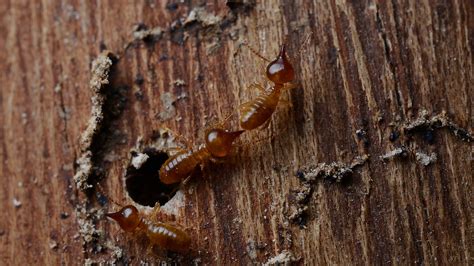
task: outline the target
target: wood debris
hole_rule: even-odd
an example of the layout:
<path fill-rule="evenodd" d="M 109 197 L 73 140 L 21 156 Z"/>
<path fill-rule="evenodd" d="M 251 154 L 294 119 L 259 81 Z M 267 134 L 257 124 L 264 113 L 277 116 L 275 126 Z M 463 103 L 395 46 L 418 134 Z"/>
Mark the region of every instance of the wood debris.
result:
<path fill-rule="evenodd" d="M 472 142 L 474 139 L 473 135 L 466 129 L 462 128 L 451 120 L 444 111 L 439 114 L 430 117 L 427 110 L 423 110 L 415 120 L 407 122 L 401 126 L 405 133 L 411 133 L 422 130 L 430 129 L 434 129 L 447 128 L 451 132 L 457 137 L 464 141 L 468 142 Z"/>
<path fill-rule="evenodd" d="M 352 162 L 348 164 L 343 162 L 321 163 L 301 169 L 302 170 L 297 171 L 296 175 L 302 182 L 301 186 L 290 195 L 290 201 L 291 203 L 288 218 L 292 223 L 298 224 L 303 227 L 306 223 L 305 218 L 308 210 L 308 206 L 307 204 L 313 192 L 313 183 L 319 179 L 324 179 L 339 182 L 353 174 L 354 168 L 363 165 L 369 158 L 368 154 L 354 158 Z"/>
<path fill-rule="evenodd" d="M 91 148 L 94 139 L 100 130 L 104 116 L 103 111 L 103 107 L 105 100 L 105 95 L 103 92 L 104 87 L 109 83 L 109 74 L 112 63 L 111 57 L 114 56 L 108 51 L 104 51 L 92 62 L 92 75 L 89 86 L 93 93 L 91 100 L 92 104 L 91 116 L 87 124 L 87 127 L 81 136 L 80 146 L 82 152 L 79 158 L 76 162 L 78 166 L 74 178 L 77 188 L 84 191 L 92 186 L 87 182 L 92 172 L 93 165 L 92 158 L 93 154 Z"/>
<path fill-rule="evenodd" d="M 432 152 L 431 154 L 427 154 L 423 152 L 419 151 L 417 152 L 416 153 L 416 159 L 421 165 L 426 166 L 427 166 L 437 161 L 437 157 L 436 153 Z"/>
<path fill-rule="evenodd" d="M 263 264 L 264 266 L 275 265 L 290 265 L 294 262 L 297 262 L 301 259 L 299 258 L 295 258 L 293 254 L 289 251 L 287 250 L 283 250 L 283 251 L 274 257 L 270 258 L 267 262 Z"/>

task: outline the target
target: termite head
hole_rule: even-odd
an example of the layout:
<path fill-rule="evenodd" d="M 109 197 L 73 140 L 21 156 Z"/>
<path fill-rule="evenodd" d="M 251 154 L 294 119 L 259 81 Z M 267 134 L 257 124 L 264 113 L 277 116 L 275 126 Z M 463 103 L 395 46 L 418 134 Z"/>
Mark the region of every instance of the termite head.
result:
<path fill-rule="evenodd" d="M 128 205 L 124 207 L 119 211 L 114 213 L 109 213 L 105 215 L 109 217 L 117 222 L 123 230 L 129 232 L 134 230 L 139 226 L 141 219 L 138 211 L 137 208 L 131 205 Z"/>
<path fill-rule="evenodd" d="M 269 63 L 266 70 L 266 74 L 269 80 L 270 80 L 276 84 L 282 84 L 290 82 L 294 80 L 295 75 L 293 67 L 289 61 L 286 53 L 286 49 L 285 45 L 282 45 L 278 57 L 273 61 Z"/>
<path fill-rule="evenodd" d="M 213 157 L 219 158 L 226 157 L 230 152 L 232 148 L 232 145 L 236 138 L 237 138 L 245 131 L 241 130 L 232 132 L 222 129 L 218 128 L 213 128 L 206 133 L 206 147 Z"/>

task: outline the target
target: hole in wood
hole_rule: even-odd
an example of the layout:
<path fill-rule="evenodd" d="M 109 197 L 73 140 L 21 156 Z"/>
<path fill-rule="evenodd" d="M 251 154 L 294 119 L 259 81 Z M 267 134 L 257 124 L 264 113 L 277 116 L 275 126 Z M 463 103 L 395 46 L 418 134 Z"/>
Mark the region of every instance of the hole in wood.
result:
<path fill-rule="evenodd" d="M 126 189 L 130 197 L 137 203 L 141 205 L 153 207 L 158 201 L 161 206 L 165 204 L 173 197 L 177 190 L 179 183 L 175 184 L 167 185 L 161 182 L 159 176 L 159 170 L 161 166 L 168 158 L 168 154 L 162 151 L 159 151 L 153 148 L 147 148 L 140 154 L 131 154 L 134 158 L 138 156 L 145 156 L 146 160 L 143 162 L 138 164 L 132 160 L 127 168 L 126 175 Z"/>

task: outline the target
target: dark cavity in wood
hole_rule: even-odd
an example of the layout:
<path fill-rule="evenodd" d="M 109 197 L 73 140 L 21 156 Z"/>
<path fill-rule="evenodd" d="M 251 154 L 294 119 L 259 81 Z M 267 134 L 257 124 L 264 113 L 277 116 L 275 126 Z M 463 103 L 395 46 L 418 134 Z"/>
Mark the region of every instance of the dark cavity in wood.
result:
<path fill-rule="evenodd" d="M 168 154 L 164 152 L 161 152 L 153 148 L 146 148 L 141 155 L 134 152 L 132 155 L 132 159 L 126 171 L 126 189 L 130 197 L 138 204 L 146 206 L 154 207 L 157 202 L 161 205 L 163 205 L 171 199 L 175 194 L 177 190 L 178 184 L 167 185 L 161 182 L 159 176 L 159 170 L 161 166 L 168 158 Z M 149 157 L 141 164 L 133 164 L 133 159 L 144 154 Z"/>

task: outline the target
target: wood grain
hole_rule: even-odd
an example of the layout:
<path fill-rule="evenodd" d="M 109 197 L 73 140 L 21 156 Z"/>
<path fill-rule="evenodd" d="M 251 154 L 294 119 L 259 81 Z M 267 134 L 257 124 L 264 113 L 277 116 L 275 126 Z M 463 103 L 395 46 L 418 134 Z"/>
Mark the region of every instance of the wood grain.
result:
<path fill-rule="evenodd" d="M 472 195 L 473 191 L 472 142 L 462 140 L 448 128 L 435 129 L 423 128 L 414 132 L 403 132 L 403 126 L 417 119 L 424 109 L 430 118 L 446 111 L 446 117 L 472 135 L 473 36 L 473 1 L 259 1 L 254 5 L 247 1 L 227 6 L 224 1 L 87 1 L 5 1 L 0 7 L 0 106 L 1 176 L 0 263 L 5 264 L 77 264 L 112 261 L 136 264 L 166 259 L 171 262 L 214 264 L 240 264 L 263 263 L 287 249 L 302 264 L 421 264 L 468 265 L 473 263 L 474 244 Z M 193 252 L 185 255 L 148 255 L 143 239 L 123 234 L 115 224 L 100 218 L 103 211 L 117 208 L 112 204 L 101 205 L 101 200 L 77 190 L 73 178 L 81 152 L 80 137 L 90 117 L 92 92 L 89 88 L 92 62 L 105 47 L 119 56 L 113 67 L 105 110 L 107 118 L 95 143 L 95 171 L 107 197 L 122 204 L 134 203 L 127 195 L 123 178 L 131 153 L 140 137 L 146 147 L 160 127 L 167 126 L 195 143 L 202 142 L 202 128 L 214 117 L 222 118 L 258 93 L 244 88 L 253 82 L 261 82 L 264 63 L 241 44 L 244 40 L 269 58 L 273 57 L 287 34 L 289 52 L 302 87 L 288 92 L 289 105 L 279 108 L 268 130 L 248 132 L 244 137 L 245 144 L 228 164 L 208 166 L 180 190 L 182 207 L 171 210 L 177 215 L 159 214 L 164 219 L 169 219 L 187 228 L 193 239 Z M 341 184 L 321 179 L 311 183 L 312 194 L 305 204 L 308 208 L 304 224 L 293 224 L 288 217 L 302 183 L 295 175 L 298 170 L 324 162 L 350 163 L 353 157 L 368 154 L 369 159 Z M 153 40 L 134 40 L 133 29 L 138 23 L 163 29 L 162 36 Z M 168 111 L 162 97 L 166 93 L 174 97 L 186 96 L 173 102 L 173 117 L 164 120 L 160 114 Z M 91 243 L 83 244 L 83 215 L 96 230 Z M 415 152 L 436 153 L 437 160 L 426 167 L 417 161 Z M 402 146 L 408 155 L 384 161 L 379 157 Z M 303 42 L 310 32 L 309 43 Z"/>

